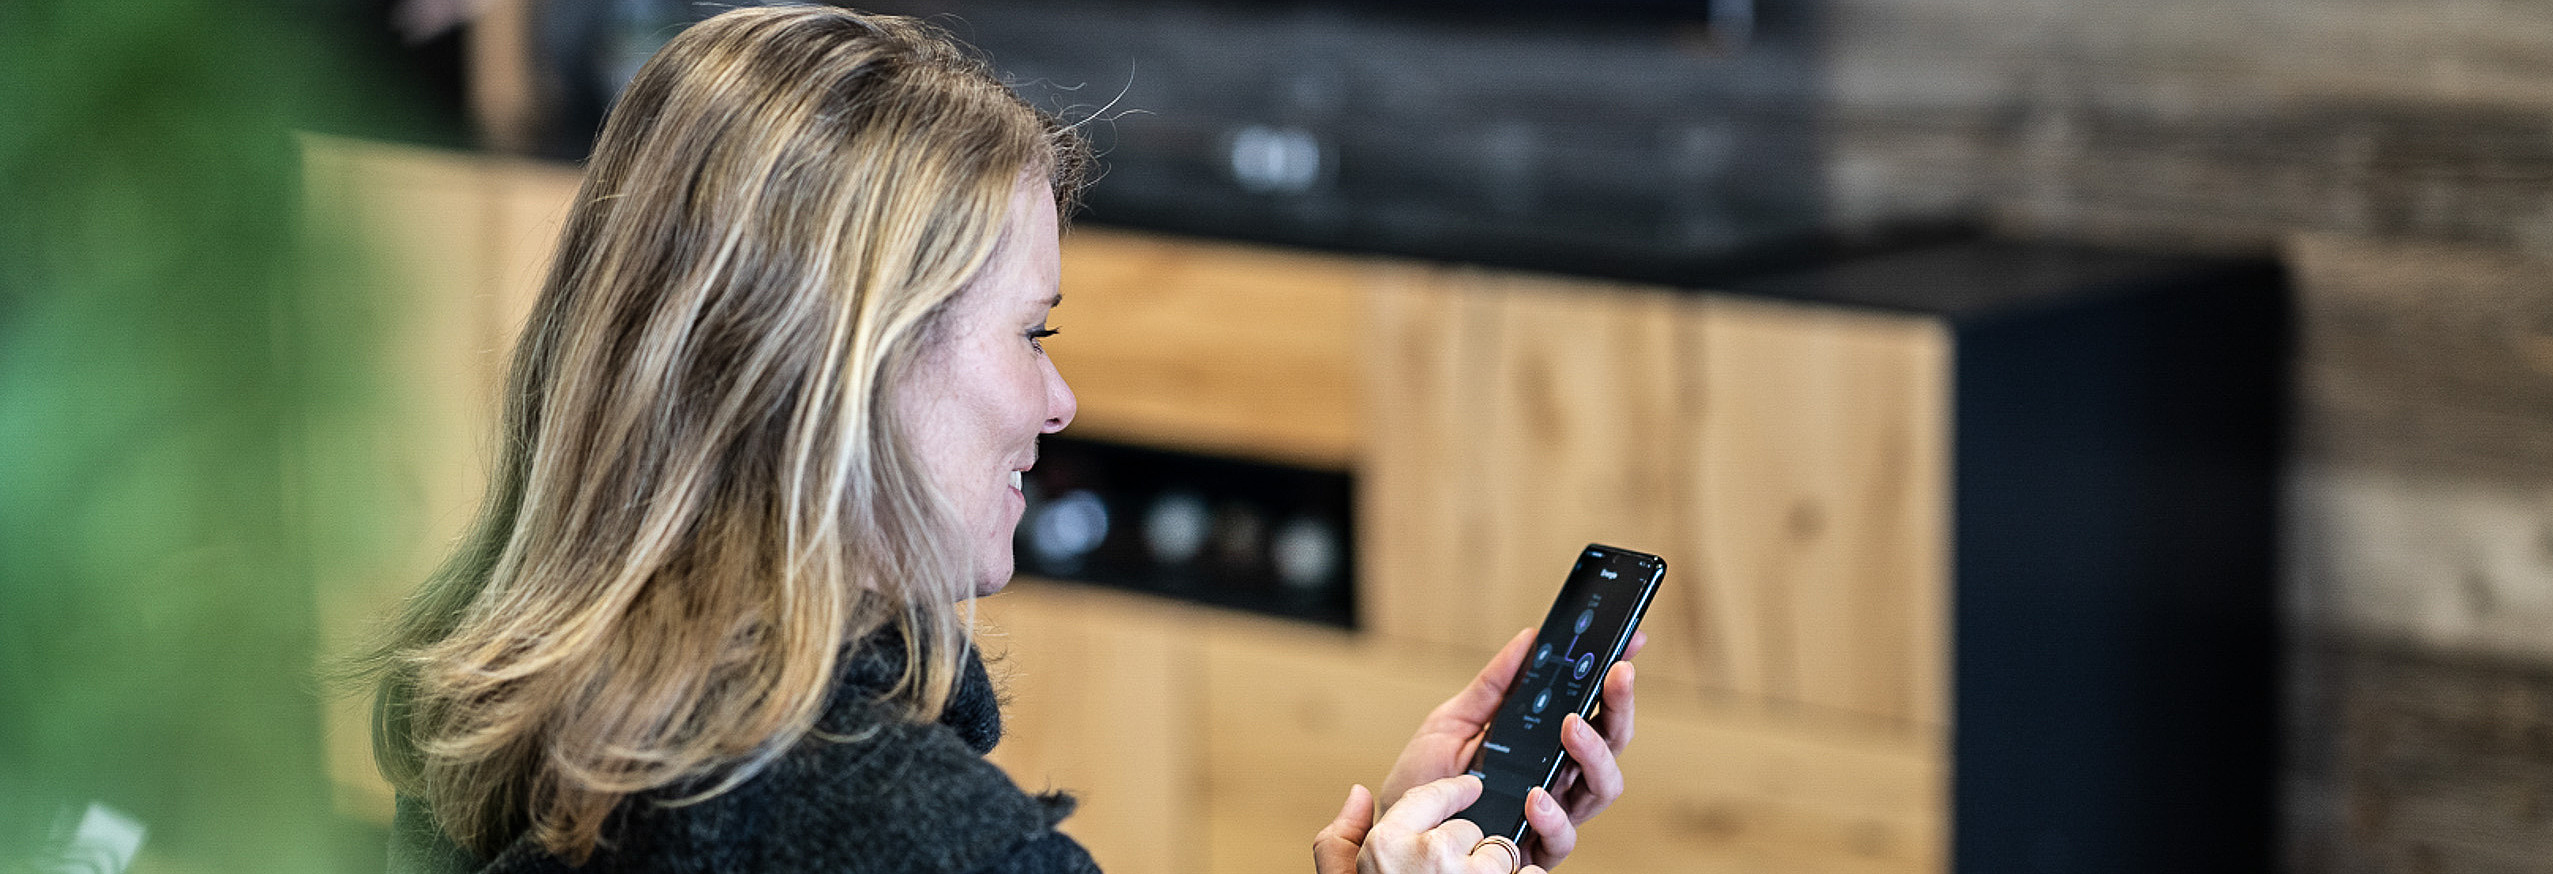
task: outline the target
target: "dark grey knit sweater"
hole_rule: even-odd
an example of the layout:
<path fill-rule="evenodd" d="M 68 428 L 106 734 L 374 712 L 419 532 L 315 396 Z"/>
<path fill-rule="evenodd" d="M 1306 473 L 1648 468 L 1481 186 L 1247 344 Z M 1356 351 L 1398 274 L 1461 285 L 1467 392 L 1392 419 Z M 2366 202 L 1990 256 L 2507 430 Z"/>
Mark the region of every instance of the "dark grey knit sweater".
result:
<path fill-rule="evenodd" d="M 1001 738 L 999 703 L 979 655 L 969 652 L 964 676 L 940 722 L 922 726 L 894 719 L 875 699 L 898 679 L 902 665 L 902 645 L 873 639 L 846 660 L 819 729 L 840 736 L 875 728 L 874 735 L 848 744 L 809 736 L 755 777 L 708 801 L 673 808 L 646 796 L 625 801 L 605 833 L 605 845 L 581 868 L 549 856 L 529 839 L 520 839 L 491 859 L 475 859 L 443 836 L 423 806 L 404 796 L 399 802 L 391 852 L 391 874 L 533 874 L 537 872 L 763 872 L 905 872 L 950 874 L 1096 874 L 1098 867 L 1078 844 L 1053 829 L 1074 807 L 1069 796 L 1027 794 L 982 757 Z"/>

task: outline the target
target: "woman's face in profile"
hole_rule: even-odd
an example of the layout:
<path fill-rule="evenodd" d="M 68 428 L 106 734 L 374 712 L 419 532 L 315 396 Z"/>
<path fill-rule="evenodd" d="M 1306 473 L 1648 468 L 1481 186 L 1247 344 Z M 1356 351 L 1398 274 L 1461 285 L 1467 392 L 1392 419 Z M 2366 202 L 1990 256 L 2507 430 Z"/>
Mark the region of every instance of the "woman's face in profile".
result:
<path fill-rule="evenodd" d="M 1060 265 L 1057 215 L 1053 197 L 1042 179 L 1024 180 L 1013 193 L 1003 240 L 979 274 L 939 318 L 932 347 L 924 351 L 896 399 L 928 482 L 943 493 L 957 513 L 978 574 L 974 594 L 991 594 L 1006 585 L 1013 570 L 1012 535 L 1025 505 L 1018 477 L 1036 461 L 1038 435 L 1058 431 L 1073 419 L 1077 400 L 1041 347 L 1051 309 L 1059 302 Z"/>

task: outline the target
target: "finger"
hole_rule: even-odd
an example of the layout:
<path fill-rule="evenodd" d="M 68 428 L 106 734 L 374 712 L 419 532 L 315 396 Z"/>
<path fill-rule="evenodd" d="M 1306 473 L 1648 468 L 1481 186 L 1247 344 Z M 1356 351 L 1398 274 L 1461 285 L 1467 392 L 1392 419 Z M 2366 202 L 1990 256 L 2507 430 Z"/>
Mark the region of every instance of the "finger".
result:
<path fill-rule="evenodd" d="M 1556 865 L 1574 850 L 1576 839 L 1574 824 L 1558 802 L 1544 789 L 1537 787 L 1528 792 L 1525 807 L 1525 817 L 1534 832 L 1533 851 L 1534 861 L 1547 866 Z"/>
<path fill-rule="evenodd" d="M 1570 812 L 1575 820 L 1583 820 L 1593 816 L 1607 807 L 1624 792 L 1624 780 L 1613 751 L 1585 720 L 1572 713 L 1563 719 L 1562 744 L 1579 767 L 1579 787 L 1571 799 Z"/>
<path fill-rule="evenodd" d="M 1603 721 L 1600 730 L 1606 742 L 1616 754 L 1626 749 L 1635 732 L 1635 691 L 1636 669 L 1629 661 L 1616 664 L 1609 672 L 1601 691 L 1603 706 L 1599 718 Z"/>
<path fill-rule="evenodd" d="M 1317 834 L 1312 848 L 1317 874 L 1354 874 L 1357 868 L 1357 858 L 1373 820 L 1374 811 L 1373 796 L 1362 784 L 1351 787 L 1345 804 L 1337 817 Z"/>
<path fill-rule="evenodd" d="M 1517 633 L 1488 663 L 1465 688 L 1433 710 L 1421 731 L 1461 735 L 1476 733 L 1486 726 L 1514 680 L 1533 638 L 1534 629 L 1526 628 Z"/>
<path fill-rule="evenodd" d="M 1520 868 L 1524 861 L 1521 849 L 1512 849 L 1512 842 L 1501 843 L 1485 840 L 1480 829 L 1467 820 L 1453 818 L 1428 835 L 1430 846 L 1429 857 L 1439 861 L 1439 870 L 1449 869 L 1496 874 L 1510 874 Z"/>
<path fill-rule="evenodd" d="M 1634 635 L 1624 649 L 1621 659 L 1628 660 L 1632 658 L 1645 647 L 1648 637 L 1645 631 L 1635 631 Z"/>
<path fill-rule="evenodd" d="M 1575 797 L 1579 793 L 1577 787 L 1580 769 L 1574 760 L 1564 760 L 1551 785 L 1551 790 L 1555 795 L 1565 798 Z"/>
<path fill-rule="evenodd" d="M 1432 838 L 1453 849 L 1457 855 L 1467 854 L 1473 851 L 1483 839 L 1485 832 L 1469 819 L 1451 818 L 1431 830 Z"/>
<path fill-rule="evenodd" d="M 1429 830 L 1420 838 L 1421 857 L 1429 860 L 1429 870 L 1471 870 L 1482 866 L 1479 856 L 1485 854 L 1495 858 L 1497 863 L 1491 870 L 1499 874 L 1507 874 L 1511 868 L 1501 850 L 1485 849 L 1481 846 L 1483 832 L 1472 822 L 1458 818 L 1449 819 Z"/>
<path fill-rule="evenodd" d="M 1405 835 L 1421 834 L 1439 826 L 1477 800 L 1483 788 L 1480 779 L 1466 774 L 1437 780 L 1411 789 L 1374 823 L 1373 831 Z"/>

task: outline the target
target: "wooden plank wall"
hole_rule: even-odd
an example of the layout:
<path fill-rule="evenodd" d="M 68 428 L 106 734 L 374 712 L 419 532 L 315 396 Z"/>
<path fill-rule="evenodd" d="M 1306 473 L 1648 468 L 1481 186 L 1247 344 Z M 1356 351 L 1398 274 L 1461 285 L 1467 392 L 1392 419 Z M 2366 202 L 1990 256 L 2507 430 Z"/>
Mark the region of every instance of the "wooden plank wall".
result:
<path fill-rule="evenodd" d="M 2553 658 L 2553 463 L 2553 206 L 2553 4 L 2515 0 L 2172 0 L 2127 4 L 1949 0 L 1830 0 L 1822 6 L 1833 211 L 1844 221 L 1960 210 L 1987 215 L 2006 232 L 2283 253 L 2296 273 L 2302 319 L 2286 592 L 2298 643 L 2289 743 L 2289 869 L 2300 872 L 2531 870 L 2553 855 L 2553 756 L 2505 740 L 2540 735 L 2553 710 L 2536 690 Z"/>

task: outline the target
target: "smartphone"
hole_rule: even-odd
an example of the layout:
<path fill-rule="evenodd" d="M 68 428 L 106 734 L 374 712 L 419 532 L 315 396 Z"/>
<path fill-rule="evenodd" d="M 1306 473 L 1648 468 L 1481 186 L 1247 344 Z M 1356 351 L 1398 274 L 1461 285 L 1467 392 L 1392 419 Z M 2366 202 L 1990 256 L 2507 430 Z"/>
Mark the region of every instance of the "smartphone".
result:
<path fill-rule="evenodd" d="M 1657 556 L 1592 543 L 1582 551 L 1501 702 L 1467 771 L 1485 784 L 1479 800 L 1457 816 L 1477 824 L 1486 835 L 1502 835 L 1523 845 L 1529 831 L 1523 812 L 1528 791 L 1538 786 L 1549 790 L 1568 757 L 1561 744 L 1561 726 L 1566 713 L 1592 718 L 1598 709 L 1602 683 L 1612 665 L 1619 660 L 1663 579 L 1665 562 Z"/>

